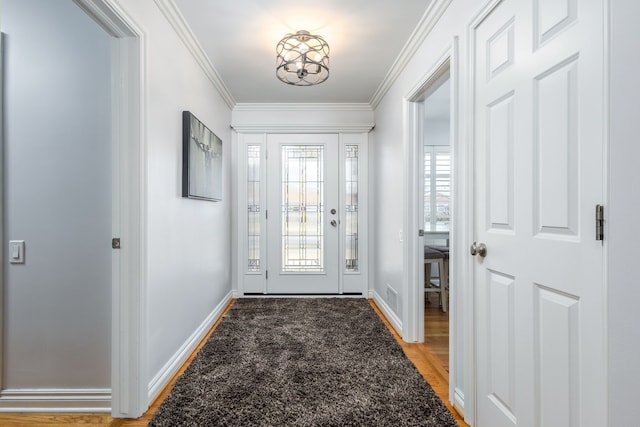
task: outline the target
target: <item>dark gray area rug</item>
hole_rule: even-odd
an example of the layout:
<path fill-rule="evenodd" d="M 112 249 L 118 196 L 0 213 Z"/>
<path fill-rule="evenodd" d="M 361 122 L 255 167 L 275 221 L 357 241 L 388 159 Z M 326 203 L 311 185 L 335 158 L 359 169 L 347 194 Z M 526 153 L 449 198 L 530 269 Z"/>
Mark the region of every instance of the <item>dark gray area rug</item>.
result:
<path fill-rule="evenodd" d="M 365 299 L 320 298 L 316 299 L 241 299 L 236 302 L 176 384 L 151 421 L 150 426 L 435 426 L 441 427 L 458 426 L 442 402 L 408 359 L 385 325 Z"/>

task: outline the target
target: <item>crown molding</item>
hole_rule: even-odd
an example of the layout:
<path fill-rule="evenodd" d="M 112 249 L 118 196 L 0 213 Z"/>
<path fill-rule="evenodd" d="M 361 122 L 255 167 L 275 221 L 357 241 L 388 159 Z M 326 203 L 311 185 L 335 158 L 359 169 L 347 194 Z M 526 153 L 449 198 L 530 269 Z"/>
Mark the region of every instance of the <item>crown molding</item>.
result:
<path fill-rule="evenodd" d="M 369 103 L 237 103 L 234 108 L 234 111 L 357 111 L 372 112 L 373 110 Z"/>
<path fill-rule="evenodd" d="M 370 100 L 370 105 L 374 110 L 378 105 L 409 62 L 418 49 L 449 6 L 452 0 L 434 0 L 429 6 L 407 42 L 403 48 L 385 77 Z"/>
<path fill-rule="evenodd" d="M 375 123 L 325 124 L 235 124 L 231 123 L 231 128 L 237 132 L 246 133 L 368 133 L 375 127 Z"/>
<path fill-rule="evenodd" d="M 229 108 L 233 109 L 236 103 L 230 92 L 213 65 L 199 42 L 175 3 L 174 0 L 154 0 L 156 4 L 167 20 L 184 43 L 187 48 L 222 97 Z"/>

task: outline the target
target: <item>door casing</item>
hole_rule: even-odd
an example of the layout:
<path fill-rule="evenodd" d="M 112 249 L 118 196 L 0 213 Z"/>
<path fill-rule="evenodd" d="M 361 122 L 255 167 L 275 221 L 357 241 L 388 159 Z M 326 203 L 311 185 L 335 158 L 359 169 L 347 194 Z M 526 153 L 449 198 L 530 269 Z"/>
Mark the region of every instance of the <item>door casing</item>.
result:
<path fill-rule="evenodd" d="M 423 228 L 421 221 L 422 202 L 423 156 L 423 108 L 422 103 L 431 86 L 438 83 L 444 74 L 450 74 L 450 135 L 451 153 L 454 163 L 451 177 L 452 201 L 450 269 L 450 305 L 449 319 L 450 352 L 449 391 L 450 400 L 462 413 L 468 406 L 468 395 L 463 392 L 470 386 L 468 377 L 458 370 L 458 361 L 465 366 L 464 371 L 468 373 L 467 360 L 462 361 L 473 337 L 469 335 L 469 316 L 465 316 L 468 307 L 469 277 L 472 268 L 468 258 L 462 254 L 463 243 L 468 240 L 471 227 L 468 213 L 472 206 L 469 201 L 471 191 L 465 191 L 471 178 L 470 170 L 467 166 L 470 157 L 469 148 L 459 137 L 459 57 L 458 38 L 454 37 L 449 45 L 430 70 L 422 76 L 404 98 L 403 107 L 404 129 L 405 174 L 404 178 L 407 204 L 403 221 L 407 236 L 403 246 L 405 263 L 403 280 L 404 294 L 411 297 L 403 299 L 402 335 L 405 342 L 424 342 L 424 283 L 423 238 L 418 236 L 418 230 Z"/>
<path fill-rule="evenodd" d="M 112 341 L 111 358 L 112 398 L 111 413 L 114 418 L 137 418 L 147 410 L 149 402 L 146 373 L 146 334 L 145 330 L 146 308 L 146 241 L 144 221 L 146 217 L 145 152 L 144 90 L 144 33 L 124 11 L 113 0 L 73 0 L 112 37 L 112 67 L 113 71 L 112 130 L 113 163 L 112 200 L 112 226 L 114 237 L 121 238 L 122 248 L 113 251 L 112 266 Z"/>
<path fill-rule="evenodd" d="M 247 194 L 247 146 L 252 145 L 261 147 L 263 165 L 266 160 L 264 154 L 269 134 L 317 134 L 334 133 L 339 135 L 340 165 L 340 174 L 343 174 L 343 153 L 345 145 L 357 145 L 359 153 L 359 210 L 358 214 L 359 232 L 359 268 L 357 272 L 345 273 L 341 267 L 339 273 L 339 295 L 343 297 L 370 297 L 370 288 L 368 280 L 370 276 L 369 247 L 371 227 L 368 217 L 371 200 L 368 193 L 369 185 L 368 173 L 371 159 L 368 154 L 369 132 L 374 128 L 372 123 L 361 123 L 357 122 L 361 107 L 353 106 L 344 111 L 338 110 L 348 117 L 353 107 L 354 121 L 347 125 L 297 125 L 284 127 L 278 124 L 261 126 L 234 124 L 233 137 L 237 148 L 234 152 L 234 164 L 236 168 L 235 193 L 239 195 L 235 201 L 238 215 L 234 216 L 233 227 L 235 231 L 237 244 L 234 249 L 235 257 L 235 286 L 234 293 L 236 297 L 257 297 L 266 295 L 266 269 L 263 262 L 259 271 L 251 272 L 247 271 L 246 261 L 248 253 L 246 240 L 247 232 L 247 213 L 246 198 L 240 195 Z M 307 105 L 299 108 L 296 104 L 295 109 L 316 111 L 316 116 L 325 114 L 327 106 Z M 268 111 L 283 108 L 282 112 L 290 112 L 293 106 L 284 106 L 263 107 Z M 266 193 L 262 190 L 260 202 L 261 206 L 267 206 Z M 344 190 L 340 185 L 340 210 L 343 210 Z M 340 237 L 340 259 L 344 258 L 344 241 Z M 266 168 L 262 167 L 260 180 L 267 182 Z M 260 226 L 262 230 L 266 229 L 266 216 L 262 215 Z M 260 241 L 261 247 L 266 247 L 266 235 L 262 233 Z M 336 113 L 332 111 L 328 117 Z"/>

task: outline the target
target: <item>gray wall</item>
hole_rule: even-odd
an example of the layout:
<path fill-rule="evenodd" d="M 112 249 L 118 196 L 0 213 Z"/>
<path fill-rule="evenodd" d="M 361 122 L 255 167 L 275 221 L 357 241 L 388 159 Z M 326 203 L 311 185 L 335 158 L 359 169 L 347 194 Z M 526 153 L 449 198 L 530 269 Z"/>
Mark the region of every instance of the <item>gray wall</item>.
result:
<path fill-rule="evenodd" d="M 43 389 L 109 390 L 110 384 L 111 301 L 111 250 L 110 38 L 70 0 L 5 0 L 2 5 L 2 31 L 6 33 L 6 160 L 6 225 L 3 246 L 10 239 L 24 239 L 27 244 L 27 264 L 13 266 L 2 260 L 5 273 L 3 316 L 4 324 L 2 388 L 24 390 L 30 399 Z M 153 1 L 122 3 L 125 15 L 143 30 L 144 88 L 145 163 L 146 253 L 144 259 L 147 331 L 144 340 L 148 357 L 142 375 L 153 395 L 171 376 L 175 365 L 203 327 L 231 295 L 231 199 L 230 159 L 231 155 L 230 108 Z M 223 140 L 223 201 L 214 203 L 181 198 L 181 111 L 190 110 Z M 40 401 L 42 408 L 53 403 Z"/>
<path fill-rule="evenodd" d="M 432 93 L 428 95 L 424 102 L 424 145 L 428 146 L 443 145 L 450 145 L 450 91 L 451 87 L 449 78 L 444 82 Z"/>
<path fill-rule="evenodd" d="M 3 0 L 1 28 L 5 36 L 5 72 L 4 137 L 5 208 L 4 246 L 10 238 L 26 240 L 26 265 L 10 265 L 4 258 L 3 311 L 4 335 L 2 346 L 3 368 L 2 389 L 58 388 L 109 389 L 110 383 L 111 249 L 110 49 L 108 36 L 71 1 L 29 0 Z"/>
<path fill-rule="evenodd" d="M 425 120 L 424 129 L 424 146 L 445 146 L 449 145 L 450 139 L 450 122 L 447 120 Z"/>

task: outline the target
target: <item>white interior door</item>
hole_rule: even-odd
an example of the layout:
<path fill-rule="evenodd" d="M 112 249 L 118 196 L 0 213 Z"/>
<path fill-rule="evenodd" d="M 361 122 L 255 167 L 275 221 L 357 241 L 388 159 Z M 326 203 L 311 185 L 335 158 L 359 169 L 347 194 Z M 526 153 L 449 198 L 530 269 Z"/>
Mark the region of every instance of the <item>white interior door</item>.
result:
<path fill-rule="evenodd" d="M 339 199 L 338 134 L 322 134 L 286 135 L 272 134 L 267 137 L 267 294 L 337 294 L 339 290 Z"/>
<path fill-rule="evenodd" d="M 604 426 L 606 400 L 604 322 L 603 243 L 596 240 L 594 210 L 603 199 L 604 37 L 602 0 L 505 0 L 492 2 L 472 25 L 475 167 L 475 212 L 476 258 L 474 262 L 475 288 L 477 427 L 528 426 Z M 481 243 L 486 245 L 486 257 L 481 257 Z"/>

